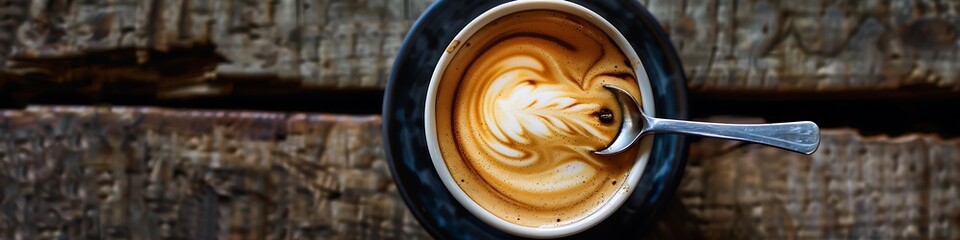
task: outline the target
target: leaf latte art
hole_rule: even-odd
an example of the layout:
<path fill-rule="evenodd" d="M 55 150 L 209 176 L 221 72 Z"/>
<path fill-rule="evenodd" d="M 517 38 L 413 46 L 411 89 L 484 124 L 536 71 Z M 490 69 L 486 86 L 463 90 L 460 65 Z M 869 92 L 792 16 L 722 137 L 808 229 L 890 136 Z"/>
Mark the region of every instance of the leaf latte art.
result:
<path fill-rule="evenodd" d="M 612 157 L 598 157 L 589 151 L 602 148 L 613 140 L 619 128 L 619 117 L 611 124 L 598 121 L 598 113 L 604 108 L 620 117 L 620 110 L 613 95 L 603 88 L 604 84 L 616 85 L 640 96 L 632 66 L 606 34 L 585 20 L 564 13 L 545 10 L 534 10 L 507 15 L 485 26 L 462 44 L 443 74 L 437 93 L 437 130 L 441 152 L 452 176 L 467 195 L 485 209 L 506 220 L 521 225 L 539 227 L 564 225 L 589 215 L 620 189 L 627 173 L 638 156 L 635 150 Z"/>

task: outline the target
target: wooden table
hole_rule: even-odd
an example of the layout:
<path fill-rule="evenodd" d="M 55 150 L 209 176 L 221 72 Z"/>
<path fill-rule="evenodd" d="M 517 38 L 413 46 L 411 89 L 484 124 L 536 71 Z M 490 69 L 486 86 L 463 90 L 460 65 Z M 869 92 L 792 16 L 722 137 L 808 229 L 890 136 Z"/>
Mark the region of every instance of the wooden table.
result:
<path fill-rule="evenodd" d="M 187 238 L 191 239 L 428 238 L 396 193 L 384 159 L 378 114 L 387 75 L 407 28 L 431 2 L 427 0 L 337 1 L 333 0 L 223 1 L 176 0 L 0 1 L 0 109 L 0 157 L 0 238 Z M 712 239 L 749 238 L 899 238 L 960 239 L 960 126 L 951 114 L 960 104 L 960 41 L 959 2 L 869 1 L 821 1 L 643 0 L 669 33 L 687 71 L 692 117 L 705 121 L 742 122 L 813 120 L 824 128 L 821 150 L 809 157 L 768 148 L 700 138 L 693 142 L 683 182 L 653 238 L 700 237 Z"/>

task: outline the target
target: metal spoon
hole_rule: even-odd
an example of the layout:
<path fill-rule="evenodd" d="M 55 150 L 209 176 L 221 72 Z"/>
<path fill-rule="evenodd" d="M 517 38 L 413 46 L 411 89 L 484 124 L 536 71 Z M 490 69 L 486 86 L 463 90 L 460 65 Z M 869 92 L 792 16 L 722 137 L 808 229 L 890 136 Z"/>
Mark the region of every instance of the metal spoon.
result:
<path fill-rule="evenodd" d="M 697 122 L 655 118 L 645 115 L 634 98 L 623 89 L 610 85 L 603 86 L 615 94 L 622 109 L 622 118 L 620 131 L 611 144 L 607 147 L 594 153 L 600 155 L 613 155 L 623 152 L 635 143 L 640 136 L 652 133 L 664 133 L 685 134 L 744 141 L 762 144 L 805 154 L 812 154 L 818 148 L 820 140 L 819 128 L 815 123 L 808 121 L 766 124 L 732 124 Z"/>

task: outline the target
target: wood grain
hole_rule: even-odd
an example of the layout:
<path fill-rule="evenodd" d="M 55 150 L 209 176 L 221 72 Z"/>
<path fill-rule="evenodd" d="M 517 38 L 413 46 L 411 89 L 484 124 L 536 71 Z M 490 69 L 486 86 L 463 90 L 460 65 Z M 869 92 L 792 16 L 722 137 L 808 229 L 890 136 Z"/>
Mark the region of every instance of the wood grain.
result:
<path fill-rule="evenodd" d="M 960 88 L 960 23 L 957 10 L 960 5 L 958 1 L 837 1 L 831 0 L 809 1 L 765 1 L 691 0 L 681 1 L 659 0 L 645 0 L 646 5 L 668 31 L 681 57 L 691 88 L 703 91 L 820 91 L 894 89 L 916 86 L 955 89 Z"/>
<path fill-rule="evenodd" d="M 363 1 L 307 0 L 257 1 L 243 0 L 206 1 L 194 0 L 98 0 L 92 1 L 2 0 L 0 7 L 0 60 L 1 77 L 23 81 L 77 82 L 92 81 L 121 81 L 179 83 L 171 90 L 167 83 L 161 91 L 175 91 L 184 84 L 206 86 L 185 92 L 196 95 L 222 95 L 231 91 L 223 85 L 238 81 L 256 79 L 301 87 L 381 89 L 407 29 L 432 0 L 373 0 Z M 781 91 L 792 92 L 929 88 L 960 90 L 960 20 L 960 1 L 821 1 L 641 0 L 668 32 L 683 62 L 691 88 L 700 91 Z M 199 63 L 169 66 L 185 59 L 209 59 Z M 170 74 L 171 69 L 180 69 L 181 74 Z"/>
<path fill-rule="evenodd" d="M 934 136 L 915 134 L 897 137 L 877 136 L 863 137 L 853 130 L 843 129 L 823 130 L 821 148 L 811 156 L 789 153 L 772 148 L 720 140 L 704 139 L 693 145 L 688 164 L 678 195 L 698 222 L 699 228 L 708 239 L 754 238 L 767 239 L 953 239 L 960 237 L 960 177 L 960 139 L 945 140 Z"/>
<path fill-rule="evenodd" d="M 0 111 L 0 203 L 0 238 L 55 239 L 62 237 L 93 238 L 181 238 L 194 239 L 235 238 L 276 239 L 311 238 L 355 239 L 360 238 L 429 238 L 399 198 L 384 159 L 379 116 L 356 116 L 147 108 L 33 107 L 25 111 Z M 821 148 L 811 156 L 795 154 L 772 148 L 721 140 L 701 139 L 692 145 L 688 164 L 678 192 L 679 203 L 666 212 L 671 224 L 691 224 L 702 233 L 676 232 L 666 225 L 654 236 L 701 235 L 709 239 L 772 238 L 776 239 L 895 238 L 950 239 L 960 238 L 960 140 L 916 134 L 897 137 L 875 136 L 866 137 L 847 129 L 824 129 Z M 708 120 L 722 122 L 762 122 L 762 119 L 716 118 Z"/>
<path fill-rule="evenodd" d="M 0 209 L 0 239 L 380 239 L 420 239 L 429 237 L 409 212 L 397 193 L 384 158 L 378 116 L 343 116 L 323 114 L 284 114 L 278 113 L 175 110 L 147 108 L 38 107 L 25 111 L 0 111 L 0 190 Z"/>
<path fill-rule="evenodd" d="M 232 80 L 254 78 L 292 82 L 309 87 L 344 88 L 381 88 L 385 86 L 386 76 L 408 28 L 430 2 L 426 0 L 379 0 L 367 1 L 299 0 L 265 1 L 235 0 L 214 1 L 196 0 L 103 0 L 89 1 L 3 0 L 0 6 L 0 18 L 7 19 L 0 23 L 0 70 L 11 78 L 28 76 L 54 82 L 67 82 L 106 78 L 148 82 L 176 80 L 178 76 L 166 76 L 167 67 L 154 71 L 142 71 L 140 75 L 122 74 L 131 65 L 150 70 L 157 70 L 156 64 L 164 65 L 165 59 L 151 59 L 177 49 L 186 51 L 181 59 L 198 58 L 222 58 L 206 67 L 191 70 L 189 80 L 200 82 L 221 78 Z M 107 58 L 123 58 L 122 64 L 105 65 L 86 56 L 105 53 Z M 213 51 L 192 51 L 209 47 Z M 54 62 L 68 62 L 70 66 L 63 66 Z M 94 66 L 100 71 L 90 71 Z"/>

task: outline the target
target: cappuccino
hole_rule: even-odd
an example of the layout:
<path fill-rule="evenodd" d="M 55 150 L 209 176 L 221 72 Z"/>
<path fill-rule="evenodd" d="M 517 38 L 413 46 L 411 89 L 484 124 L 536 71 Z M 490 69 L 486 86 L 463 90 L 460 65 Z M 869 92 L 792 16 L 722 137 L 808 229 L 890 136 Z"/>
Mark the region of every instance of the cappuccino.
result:
<path fill-rule="evenodd" d="M 452 178 L 470 199 L 499 218 L 518 225 L 533 227 L 556 227 L 576 222 L 596 211 L 624 186 L 625 179 L 638 158 L 639 151 L 635 148 L 624 153 L 608 157 L 595 156 L 591 151 L 603 148 L 615 138 L 620 126 L 621 114 L 616 98 L 602 86 L 608 83 L 626 90 L 635 96 L 641 96 L 634 67 L 610 37 L 588 21 L 572 14 L 551 10 L 528 10 L 508 14 L 485 25 L 465 41 L 452 43 L 449 50 L 459 49 L 449 62 L 441 76 L 436 99 L 436 131 L 440 152 Z"/>

